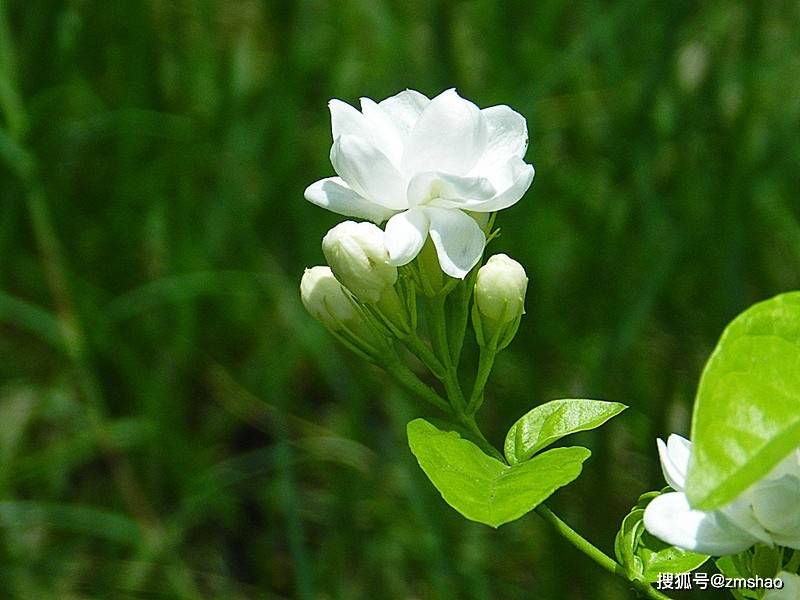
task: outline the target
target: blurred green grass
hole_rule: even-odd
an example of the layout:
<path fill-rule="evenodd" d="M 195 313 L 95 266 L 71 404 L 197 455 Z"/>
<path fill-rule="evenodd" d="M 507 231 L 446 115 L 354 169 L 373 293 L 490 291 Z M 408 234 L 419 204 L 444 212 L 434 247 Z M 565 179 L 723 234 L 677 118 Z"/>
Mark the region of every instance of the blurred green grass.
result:
<path fill-rule="evenodd" d="M 2 0 L 0 6 L 0 571 L 4 598 L 626 598 L 627 590 L 559 540 L 534 515 L 496 531 L 465 521 L 441 502 L 405 446 L 404 424 L 426 409 L 402 396 L 378 373 L 341 349 L 302 310 L 296 292 L 302 268 L 321 262 L 320 238 L 339 218 L 302 200 L 304 186 L 330 173 L 328 99 L 383 98 L 409 86 L 431 95 L 452 86 L 482 106 L 506 102 L 528 118 L 536 179 L 526 198 L 497 219 L 503 234 L 491 247 L 520 259 L 532 276 L 527 313 L 518 338 L 499 362 L 482 420 L 494 442 L 530 406 L 555 397 L 587 396 L 623 401 L 634 408 L 601 432 L 581 436 L 595 451 L 582 478 L 553 499 L 568 520 L 608 551 L 619 522 L 641 492 L 661 486 L 653 437 L 687 430 L 692 398 L 701 367 L 726 321 L 753 302 L 800 285 L 800 99 L 793 84 L 800 79 L 800 6 L 787 0 L 708 3 L 592 0 L 543 2 L 326 0 L 268 1 Z"/>

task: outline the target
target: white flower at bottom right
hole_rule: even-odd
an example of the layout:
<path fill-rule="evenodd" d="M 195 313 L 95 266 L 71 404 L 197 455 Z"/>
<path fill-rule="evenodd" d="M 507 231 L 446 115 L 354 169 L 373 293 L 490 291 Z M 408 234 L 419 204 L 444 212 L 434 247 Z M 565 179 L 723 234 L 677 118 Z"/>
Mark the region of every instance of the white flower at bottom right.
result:
<path fill-rule="evenodd" d="M 767 591 L 762 600 L 798 600 L 800 597 L 800 575 L 789 573 L 784 571 L 778 574 L 778 578 L 783 582 L 783 588 Z"/>
<path fill-rule="evenodd" d="M 676 491 L 658 496 L 647 506 L 644 517 L 645 528 L 652 534 L 670 544 L 690 551 L 717 556 L 735 554 L 746 550 L 757 543 L 800 549 L 800 450 L 794 451 L 764 478 L 754 484 L 728 505 L 714 511 L 700 511 L 691 507 L 684 491 L 687 471 L 691 454 L 691 442 L 673 433 L 665 443 L 658 439 L 658 447 L 662 468 L 666 481 Z"/>

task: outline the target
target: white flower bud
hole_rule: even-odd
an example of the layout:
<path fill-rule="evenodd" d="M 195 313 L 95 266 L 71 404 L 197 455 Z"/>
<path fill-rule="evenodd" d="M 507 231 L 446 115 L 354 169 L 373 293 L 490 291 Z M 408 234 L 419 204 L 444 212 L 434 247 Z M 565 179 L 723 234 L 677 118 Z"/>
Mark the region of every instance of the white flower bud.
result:
<path fill-rule="evenodd" d="M 331 229 L 323 238 L 322 249 L 326 259 L 337 279 L 361 301 L 365 303 L 377 303 L 386 289 L 393 287 L 397 279 L 397 268 L 388 263 L 389 256 L 384 243 L 384 232 L 373 223 L 345 221 Z"/>
<path fill-rule="evenodd" d="M 338 331 L 345 328 L 347 324 L 359 321 L 362 318 L 357 307 L 340 283 L 334 276 L 330 268 L 326 266 L 317 266 L 306 269 L 301 280 L 300 289 L 301 299 L 307 311 L 316 319 L 332 331 Z"/>
<path fill-rule="evenodd" d="M 510 323 L 524 314 L 524 304 L 528 281 L 524 268 L 516 261 L 504 254 L 499 254 L 490 257 L 486 264 L 480 268 L 477 274 L 475 288 L 475 301 L 482 316 L 500 324 Z"/>

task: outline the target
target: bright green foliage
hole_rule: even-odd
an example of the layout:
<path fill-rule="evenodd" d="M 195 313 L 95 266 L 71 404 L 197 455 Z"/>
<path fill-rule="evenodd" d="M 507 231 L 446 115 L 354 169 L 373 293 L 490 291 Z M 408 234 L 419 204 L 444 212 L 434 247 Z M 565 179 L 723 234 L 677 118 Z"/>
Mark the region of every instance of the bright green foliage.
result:
<path fill-rule="evenodd" d="M 646 506 L 660 492 L 650 492 L 641 496 L 636 506 L 624 519 L 615 539 L 615 552 L 617 559 L 624 568 L 629 579 L 634 580 L 643 580 L 650 583 L 657 582 L 660 573 L 683 573 L 692 571 L 698 568 L 708 560 L 708 556 L 684 550 L 667 544 L 651 535 L 645 530 L 643 519 Z"/>
<path fill-rule="evenodd" d="M 552 401 L 536 407 L 519 419 L 511 428 L 506 437 L 504 448 L 506 458 L 511 465 L 527 460 L 540 450 L 569 434 L 593 429 L 601 425 L 627 408 L 624 404 L 586 399 L 562 399 Z"/>
<path fill-rule="evenodd" d="M 587 448 L 573 447 L 553 449 L 519 465 L 509 466 L 485 454 L 474 444 L 451 431 L 442 431 L 423 419 L 415 419 L 407 425 L 409 444 L 421 467 L 447 503 L 468 519 L 496 527 L 519 518 L 536 507 L 558 489 L 576 479 L 581 472 L 581 465 L 591 454 Z"/>
<path fill-rule="evenodd" d="M 724 332 L 702 375 L 695 406 L 692 430 L 693 449 L 687 480 L 687 493 L 692 504 L 703 510 L 715 509 L 732 500 L 750 485 L 765 475 L 792 450 L 800 444 L 800 291 L 781 295 L 752 307 L 735 319 Z"/>

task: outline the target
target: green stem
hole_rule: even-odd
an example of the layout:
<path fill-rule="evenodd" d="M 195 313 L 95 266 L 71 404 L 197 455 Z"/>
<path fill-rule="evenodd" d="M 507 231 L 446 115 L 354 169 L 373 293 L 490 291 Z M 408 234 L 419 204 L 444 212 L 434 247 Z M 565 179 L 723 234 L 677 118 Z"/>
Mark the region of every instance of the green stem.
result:
<path fill-rule="evenodd" d="M 787 572 L 796 573 L 800 567 L 800 550 L 794 550 L 792 556 L 787 564 L 784 568 Z"/>
<path fill-rule="evenodd" d="M 402 340 L 408 349 L 440 380 L 444 378 L 445 372 L 445 368 L 433 352 L 424 341 L 420 338 L 416 332 L 413 332 Z"/>
<path fill-rule="evenodd" d="M 496 353 L 492 346 L 481 346 L 477 373 L 470 398 L 466 408 L 467 415 L 475 415 L 480 408 L 484 399 L 484 391 L 495 362 Z"/>
<path fill-rule="evenodd" d="M 461 418 L 461 422 L 468 431 L 473 434 L 478 445 L 485 453 L 499 460 L 505 464 L 506 463 L 505 458 L 502 453 L 493 446 L 486 438 L 478 426 L 474 416 L 469 415 L 465 415 Z"/>
<path fill-rule="evenodd" d="M 420 380 L 408 367 L 404 365 L 398 360 L 393 360 L 385 365 L 385 369 L 404 389 L 422 398 L 439 409 L 448 414 L 453 414 L 450 405 L 433 389 Z"/>
<path fill-rule="evenodd" d="M 444 366 L 444 372 L 441 379 L 448 397 L 457 415 L 462 418 L 465 413 L 465 400 L 459 383 L 455 366 L 450 356 L 445 309 L 445 295 L 440 295 L 435 297 L 428 302 L 429 313 L 428 320 L 434 352 Z"/>
<path fill-rule="evenodd" d="M 604 553 L 572 528 L 546 506 L 541 504 L 534 509 L 541 517 L 553 526 L 555 530 L 575 547 L 582 552 L 607 571 L 624 579 L 632 585 L 639 595 L 657 600 L 670 600 L 669 597 L 659 592 L 646 583 L 641 581 L 628 579 L 623 567 L 610 557 Z"/>
<path fill-rule="evenodd" d="M 455 298 L 450 297 L 453 303 L 451 315 L 449 338 L 450 355 L 452 361 L 457 369 L 459 364 L 469 319 L 469 306 L 474 284 L 475 275 L 477 272 L 477 266 L 459 286 L 456 291 Z"/>

